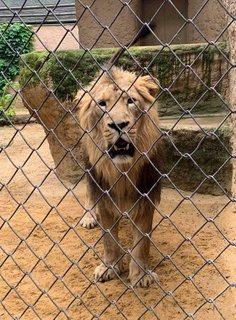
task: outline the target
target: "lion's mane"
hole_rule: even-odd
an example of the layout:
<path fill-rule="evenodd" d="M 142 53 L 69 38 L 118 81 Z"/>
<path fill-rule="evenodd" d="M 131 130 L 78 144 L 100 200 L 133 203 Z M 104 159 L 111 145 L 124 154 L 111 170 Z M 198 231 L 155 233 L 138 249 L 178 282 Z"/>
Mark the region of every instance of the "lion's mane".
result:
<path fill-rule="evenodd" d="M 104 190 L 110 190 L 111 198 L 122 198 L 125 194 L 130 197 L 135 194 L 137 198 L 142 193 L 147 193 L 151 192 L 150 196 L 153 201 L 159 201 L 160 195 L 160 187 L 159 187 L 162 158 L 161 151 L 161 134 L 157 110 L 157 106 L 155 102 L 155 95 L 158 88 L 158 81 L 150 76 L 138 77 L 134 74 L 115 67 L 113 67 L 111 72 L 108 76 L 106 73 L 91 83 L 90 87 L 84 92 L 83 90 L 79 91 L 76 98 L 79 104 L 78 111 L 78 116 L 82 129 L 85 133 L 82 139 L 83 150 L 86 158 L 86 167 L 90 170 L 89 174 L 92 188 L 92 195 L 95 196 L 95 202 Z M 107 155 L 104 134 L 105 132 L 104 127 L 103 114 L 93 105 L 98 103 L 99 95 L 105 89 L 105 95 L 104 99 L 111 97 L 118 91 L 123 90 L 132 94 L 132 88 L 136 95 L 136 99 L 140 101 L 140 113 L 137 117 L 133 126 L 129 132 L 133 139 L 136 150 L 131 162 L 126 163 L 119 165 L 114 164 L 112 159 Z M 123 109 L 117 106 L 117 113 L 122 113 Z M 116 199 L 116 204 L 121 202 Z M 123 118 L 121 114 L 118 118 Z M 115 103 L 113 108 L 116 108 Z"/>

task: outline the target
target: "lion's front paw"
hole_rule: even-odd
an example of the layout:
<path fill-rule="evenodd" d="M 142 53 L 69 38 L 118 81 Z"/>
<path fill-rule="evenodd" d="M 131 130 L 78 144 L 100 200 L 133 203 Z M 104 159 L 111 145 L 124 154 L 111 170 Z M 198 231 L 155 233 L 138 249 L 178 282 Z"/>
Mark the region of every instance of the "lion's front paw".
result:
<path fill-rule="evenodd" d="M 92 215 L 90 212 L 87 212 L 84 216 L 80 221 L 81 222 L 79 222 L 82 227 L 90 229 L 94 228 L 97 224 L 97 222 L 94 217 L 95 217 L 95 214 Z"/>
<path fill-rule="evenodd" d="M 100 265 L 96 267 L 94 272 L 95 280 L 103 282 L 116 278 L 117 278 L 117 273 L 119 276 L 123 270 L 123 268 L 121 266 L 117 265 L 113 267 L 107 267 L 103 264 Z"/>
<path fill-rule="evenodd" d="M 148 272 L 145 274 L 143 273 L 138 276 L 137 276 L 130 278 L 131 284 L 136 287 L 140 287 L 144 288 L 148 287 L 153 283 L 158 282 L 158 278 L 156 273 L 154 272 Z"/>

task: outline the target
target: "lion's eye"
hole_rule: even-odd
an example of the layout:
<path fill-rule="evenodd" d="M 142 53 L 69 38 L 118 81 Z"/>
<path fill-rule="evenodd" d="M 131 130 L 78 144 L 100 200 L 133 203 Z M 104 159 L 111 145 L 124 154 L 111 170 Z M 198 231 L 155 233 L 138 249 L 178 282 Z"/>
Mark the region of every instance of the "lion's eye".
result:
<path fill-rule="evenodd" d="M 135 104 L 135 103 L 137 100 L 135 98 L 131 97 L 132 98 L 128 98 L 127 103 L 130 104 Z"/>
<path fill-rule="evenodd" d="M 106 102 L 103 100 L 99 100 L 101 101 L 98 101 L 99 106 L 104 107 L 102 108 L 106 107 Z"/>

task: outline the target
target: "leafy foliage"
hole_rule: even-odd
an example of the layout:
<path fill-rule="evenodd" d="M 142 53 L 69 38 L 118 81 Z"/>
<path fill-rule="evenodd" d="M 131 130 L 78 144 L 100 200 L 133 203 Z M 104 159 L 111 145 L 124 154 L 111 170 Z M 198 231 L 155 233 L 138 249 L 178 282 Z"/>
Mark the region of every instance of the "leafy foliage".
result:
<path fill-rule="evenodd" d="M 32 51 L 33 47 L 33 38 L 32 34 L 33 34 L 31 26 L 26 25 L 21 23 L 16 23 L 12 24 L 1 24 L 0 27 L 0 74 L 1 72 L 0 79 L 0 93 L 2 93 L 4 89 L 7 82 L 13 80 L 16 75 L 18 74 L 19 70 L 19 55 L 25 53 Z"/>
<path fill-rule="evenodd" d="M 15 115 L 15 108 L 13 104 L 14 97 L 13 94 L 9 93 L 10 86 L 12 89 L 13 87 L 15 91 L 16 90 L 19 88 L 19 83 L 17 82 L 13 82 L 10 84 L 7 83 L 4 87 L 1 94 L 0 95 L 0 125 L 8 125 L 11 120 L 12 122 Z"/>
<path fill-rule="evenodd" d="M 15 23 L 13 24 L 0 24 L 0 125 L 4 125 L 9 123 L 9 119 L 11 122 L 15 114 L 14 107 L 12 104 L 13 95 L 8 92 L 10 85 L 11 81 L 18 75 L 19 71 L 19 57 L 21 54 L 30 52 L 33 48 L 33 36 L 32 27 L 26 25 L 22 23 Z"/>

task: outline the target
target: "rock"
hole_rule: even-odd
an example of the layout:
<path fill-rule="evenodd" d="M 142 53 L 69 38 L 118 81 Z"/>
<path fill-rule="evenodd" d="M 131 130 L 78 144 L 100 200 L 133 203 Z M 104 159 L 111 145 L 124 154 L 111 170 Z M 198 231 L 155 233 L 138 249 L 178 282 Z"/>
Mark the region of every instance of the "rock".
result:
<path fill-rule="evenodd" d="M 79 141 L 81 137 L 81 131 L 76 118 L 73 112 L 70 112 L 71 103 L 60 102 L 51 91 L 41 84 L 37 84 L 37 86 L 28 86 L 22 90 L 23 102 L 29 111 L 43 127 L 49 144 L 50 150 L 54 160 L 56 172 L 60 178 L 68 185 L 77 183 L 83 175 L 83 171 L 84 165 L 83 160 L 81 143 Z"/>

